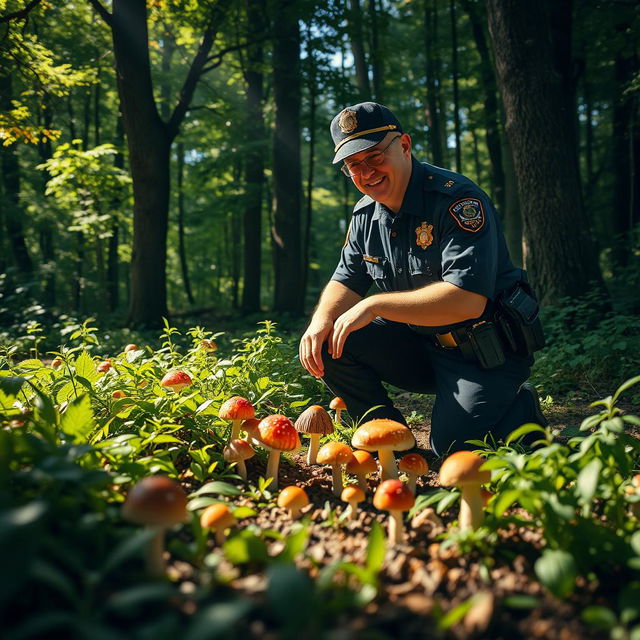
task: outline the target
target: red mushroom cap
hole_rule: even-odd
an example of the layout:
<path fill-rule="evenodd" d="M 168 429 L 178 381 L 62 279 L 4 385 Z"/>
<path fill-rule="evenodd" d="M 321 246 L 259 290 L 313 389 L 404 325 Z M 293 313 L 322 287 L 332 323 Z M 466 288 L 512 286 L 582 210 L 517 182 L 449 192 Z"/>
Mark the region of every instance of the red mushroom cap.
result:
<path fill-rule="evenodd" d="M 427 474 L 429 467 L 425 459 L 417 453 L 409 453 L 401 458 L 398 464 L 398 470 L 405 472 L 412 472 L 420 475 Z"/>
<path fill-rule="evenodd" d="M 251 402 L 243 397 L 235 396 L 226 400 L 221 406 L 219 412 L 219 417 L 224 420 L 246 420 L 255 417 L 255 411 Z"/>
<path fill-rule="evenodd" d="M 175 391 L 179 391 L 186 387 L 190 386 L 192 383 L 190 376 L 186 373 L 180 370 L 175 370 L 167 373 L 160 382 L 161 386 L 169 388 Z"/>
<path fill-rule="evenodd" d="M 283 415 L 278 414 L 265 417 L 259 424 L 256 430 L 255 434 L 261 442 L 268 447 L 282 451 L 288 451 L 296 449 L 300 446 L 300 442 L 298 434 L 291 420 Z"/>
<path fill-rule="evenodd" d="M 106 360 L 97 365 L 97 371 L 100 372 L 104 372 L 108 371 L 111 367 L 112 366 L 110 361 Z"/>
<path fill-rule="evenodd" d="M 126 519 L 136 523 L 154 526 L 169 526 L 185 521 L 187 517 L 187 496 L 181 486 L 173 480 L 165 476 L 148 476 L 139 481 L 130 491 L 123 506 L 123 515 Z"/>
<path fill-rule="evenodd" d="M 387 479 L 380 484 L 376 490 L 373 500 L 374 505 L 378 510 L 393 511 L 407 511 L 413 507 L 415 500 L 413 494 L 407 485 L 396 479 Z"/>
<path fill-rule="evenodd" d="M 204 350 L 212 352 L 217 350 L 217 345 L 215 341 L 207 340 L 201 340 L 200 345 Z"/>

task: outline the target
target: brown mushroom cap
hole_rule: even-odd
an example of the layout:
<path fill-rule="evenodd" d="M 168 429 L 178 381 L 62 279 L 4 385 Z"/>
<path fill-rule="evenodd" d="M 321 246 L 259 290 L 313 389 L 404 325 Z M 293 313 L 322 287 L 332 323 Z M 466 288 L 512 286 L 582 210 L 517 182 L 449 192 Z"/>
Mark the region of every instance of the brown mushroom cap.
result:
<path fill-rule="evenodd" d="M 373 502 L 374 506 L 379 510 L 392 511 L 407 511 L 413 507 L 415 500 L 412 492 L 405 484 L 398 480 L 394 479 L 388 479 L 379 484 L 374 495 Z"/>
<path fill-rule="evenodd" d="M 265 447 L 282 451 L 290 451 L 300 447 L 300 439 L 290 419 L 280 414 L 276 414 L 267 417 L 260 421 L 255 431 L 252 435 Z"/>
<path fill-rule="evenodd" d="M 219 412 L 219 417 L 224 420 L 247 420 L 255 417 L 255 411 L 251 402 L 243 397 L 235 396 L 226 400 L 221 406 Z"/>
<path fill-rule="evenodd" d="M 97 368 L 96 368 L 98 372 L 105 372 L 109 370 L 112 366 L 111 362 L 109 360 L 105 360 L 97 365 Z"/>
<path fill-rule="evenodd" d="M 346 485 L 342 491 L 341 496 L 341 500 L 345 502 L 356 502 L 354 503 L 362 502 L 365 498 L 365 494 L 358 486 L 354 485 Z"/>
<path fill-rule="evenodd" d="M 310 434 L 319 434 L 326 435 L 334 432 L 334 427 L 331 418 L 325 409 L 318 405 L 312 405 L 302 412 L 295 422 L 294 426 L 299 433 Z"/>
<path fill-rule="evenodd" d="M 490 472 L 485 470 L 481 471 L 479 469 L 485 461 L 485 459 L 470 451 L 459 451 L 449 456 L 443 463 L 440 469 L 439 477 L 440 483 L 444 486 L 462 486 L 468 483 L 481 483 L 488 482 L 491 476 Z"/>
<path fill-rule="evenodd" d="M 307 494 L 302 488 L 292 485 L 284 488 L 278 495 L 277 503 L 279 507 L 294 510 L 298 510 L 303 508 L 309 504 L 309 499 Z"/>
<path fill-rule="evenodd" d="M 131 343 L 132 344 L 127 344 L 124 349 L 124 353 L 125 352 L 135 351 L 140 349 L 138 345 Z"/>
<path fill-rule="evenodd" d="M 248 433 L 252 433 L 257 427 L 261 420 L 257 418 L 250 418 L 243 421 L 240 428 Z"/>
<path fill-rule="evenodd" d="M 139 481 L 130 491 L 125 501 L 122 512 L 126 519 L 135 523 L 153 526 L 169 526 L 185 521 L 187 517 L 187 496 L 181 486 L 173 480 L 164 476 L 149 476 Z"/>
<path fill-rule="evenodd" d="M 192 381 L 189 375 L 181 370 L 175 370 L 167 373 L 160 382 L 161 386 L 169 388 L 175 391 L 178 391 L 191 385 Z"/>
<path fill-rule="evenodd" d="M 344 401 L 341 397 L 334 397 L 330 403 L 330 408 L 334 410 L 340 409 L 341 410 L 345 410 L 347 409 L 346 405 Z"/>
<path fill-rule="evenodd" d="M 346 444 L 333 441 L 322 446 L 318 452 L 317 462 L 321 464 L 332 464 L 345 465 L 354 460 L 353 452 Z"/>
<path fill-rule="evenodd" d="M 346 465 L 346 472 L 354 474 L 363 474 L 376 472 L 378 468 L 375 458 L 368 452 L 363 450 L 354 450 L 353 455 L 354 459 Z"/>
<path fill-rule="evenodd" d="M 377 451 L 383 449 L 398 451 L 405 450 L 411 448 L 415 445 L 415 438 L 409 429 L 405 425 L 390 419 L 380 418 L 371 420 L 365 423 L 358 428 L 353 435 L 352 440 L 352 446 L 357 449 L 361 449 L 371 451 Z"/>
<path fill-rule="evenodd" d="M 399 470 L 406 473 L 413 473 L 419 475 L 427 474 L 429 467 L 425 459 L 417 453 L 408 453 L 399 460 L 398 467 Z"/>
<path fill-rule="evenodd" d="M 225 529 L 236 523 L 236 519 L 226 504 L 222 503 L 218 503 L 208 506 L 202 513 L 200 519 L 201 526 L 204 528 L 214 529 Z"/>
<path fill-rule="evenodd" d="M 229 444 L 224 447 L 223 452 L 224 459 L 229 462 L 236 462 L 248 459 L 255 455 L 255 451 L 247 441 L 242 439 L 234 439 Z"/>

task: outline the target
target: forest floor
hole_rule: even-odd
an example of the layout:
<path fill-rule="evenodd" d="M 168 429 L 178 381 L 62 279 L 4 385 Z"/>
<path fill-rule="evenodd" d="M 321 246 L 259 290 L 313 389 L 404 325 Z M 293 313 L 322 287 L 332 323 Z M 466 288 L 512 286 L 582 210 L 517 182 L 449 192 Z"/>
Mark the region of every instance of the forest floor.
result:
<path fill-rule="evenodd" d="M 384 638 L 414 639 L 427 637 L 503 639 L 585 640 L 608 637 L 608 633 L 588 626 L 579 617 L 585 607 L 596 604 L 611 606 L 605 584 L 596 588 L 579 578 L 573 595 L 562 601 L 551 596 L 534 577 L 533 565 L 544 543 L 541 532 L 531 528 L 512 528 L 502 532 L 495 553 L 488 559 L 477 555 L 461 556 L 451 547 L 444 550 L 438 537 L 457 516 L 457 507 L 445 511 L 439 518 L 430 507 L 417 514 L 410 523 L 405 516 L 407 536 L 406 544 L 389 549 L 379 578 L 381 587 L 378 596 L 366 608 L 340 614 L 333 619 L 323 621 L 317 637 L 339 640 L 380 640 Z M 302 512 L 311 524 L 306 558 L 299 564 L 313 576 L 324 566 L 343 560 L 364 564 L 369 531 L 374 518 L 386 527 L 386 514 L 378 512 L 369 502 L 362 505 L 356 520 L 346 525 L 327 518 L 327 508 L 339 515 L 346 506 L 332 493 L 330 468 L 321 466 L 307 467 L 302 453 L 282 462 L 279 476 L 280 488 L 295 484 L 305 489 L 312 503 Z M 396 405 L 408 416 L 415 412 L 410 425 L 417 441 L 416 451 L 427 459 L 430 469 L 428 475 L 418 481 L 417 496 L 426 489 L 439 488 L 438 473 L 441 462 L 429 449 L 429 408 L 424 397 L 400 393 L 395 398 Z M 570 426 L 578 427 L 584 418 L 594 413 L 587 400 L 575 397 L 543 408 L 554 431 Z M 228 573 L 229 585 L 259 605 L 253 611 L 263 610 L 266 582 L 264 575 L 244 571 L 235 565 L 223 563 L 220 570 Z M 258 514 L 239 523 L 240 527 L 253 523 L 264 529 L 274 529 L 287 536 L 295 526 L 283 508 L 261 509 L 250 498 L 236 502 L 255 508 Z M 240 624 L 238 637 L 275 640 L 283 637 L 270 622 L 268 615 L 263 618 L 255 617 Z M 445 632 L 437 628 L 436 621 L 475 595 L 474 606 Z M 255 458 L 247 463 L 250 482 L 256 483 L 265 470 L 263 462 Z M 269 554 L 274 555 L 284 544 L 274 540 Z M 370 478 L 370 490 L 375 490 L 377 478 Z"/>

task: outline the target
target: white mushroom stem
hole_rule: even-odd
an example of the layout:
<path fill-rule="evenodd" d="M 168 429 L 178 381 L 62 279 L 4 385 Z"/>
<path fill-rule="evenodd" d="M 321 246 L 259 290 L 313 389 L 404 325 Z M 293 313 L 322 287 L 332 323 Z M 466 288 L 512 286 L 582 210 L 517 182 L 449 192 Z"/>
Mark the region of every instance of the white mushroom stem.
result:
<path fill-rule="evenodd" d="M 381 470 L 381 481 L 389 479 L 398 479 L 398 472 L 393 450 L 381 449 L 378 451 L 379 457 L 379 462 Z"/>
<path fill-rule="evenodd" d="M 343 490 L 343 485 L 341 465 L 333 462 L 332 467 L 333 493 L 337 496 L 340 496 Z"/>
<path fill-rule="evenodd" d="M 411 490 L 411 491 L 415 496 L 416 490 L 416 486 L 417 476 L 418 474 L 410 472 L 407 473 L 408 477 L 407 487 Z"/>
<path fill-rule="evenodd" d="M 311 433 L 313 434 L 309 434 L 310 440 L 307 456 L 307 464 L 312 465 L 317 463 L 317 454 L 319 449 L 319 445 L 321 434 Z"/>
<path fill-rule="evenodd" d="M 278 473 L 280 457 L 280 450 L 275 449 L 271 449 L 269 454 L 266 472 L 267 474 L 267 478 L 272 478 L 272 482 L 269 487 L 269 490 L 272 491 L 277 490 L 278 486 Z"/>
<path fill-rule="evenodd" d="M 166 565 L 164 556 L 165 527 L 150 527 L 155 531 L 155 535 L 148 542 L 145 549 L 145 561 L 149 575 L 156 578 L 164 577 L 166 570 Z"/>
<path fill-rule="evenodd" d="M 460 530 L 475 529 L 480 525 L 483 519 L 483 507 L 481 487 L 479 483 L 466 484 L 461 487 L 461 504 L 459 516 L 459 524 Z"/>
<path fill-rule="evenodd" d="M 336 411 L 336 421 L 337 425 L 341 425 L 341 415 L 342 409 L 338 408 L 334 411 Z"/>
<path fill-rule="evenodd" d="M 232 421 L 232 427 L 231 434 L 229 440 L 229 442 L 233 441 L 234 439 L 238 439 L 240 435 L 240 429 L 242 421 L 241 419 L 236 419 Z"/>
<path fill-rule="evenodd" d="M 247 470 L 245 462 L 243 459 L 236 460 L 237 464 L 237 468 L 238 474 L 246 483 L 247 479 Z"/>
<path fill-rule="evenodd" d="M 349 505 L 347 509 L 348 513 L 347 520 L 351 522 L 355 520 L 355 517 L 357 512 L 358 506 L 358 502 L 356 501 L 349 501 Z"/>
<path fill-rule="evenodd" d="M 388 534 L 388 539 L 390 544 L 402 544 L 405 538 L 403 520 L 403 512 L 394 510 L 395 511 L 389 511 Z"/>
<path fill-rule="evenodd" d="M 288 509 L 291 519 L 296 519 L 300 517 L 302 507 L 291 507 Z"/>

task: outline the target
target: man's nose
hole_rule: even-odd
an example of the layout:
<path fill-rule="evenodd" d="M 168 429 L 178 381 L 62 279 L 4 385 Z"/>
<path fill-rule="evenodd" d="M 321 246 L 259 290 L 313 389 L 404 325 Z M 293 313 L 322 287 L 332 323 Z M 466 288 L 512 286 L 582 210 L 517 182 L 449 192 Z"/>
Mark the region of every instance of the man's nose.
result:
<path fill-rule="evenodd" d="M 375 168 L 371 167 L 367 164 L 364 161 L 361 166 L 361 170 L 362 169 L 360 173 L 362 178 L 365 178 L 370 176 L 375 172 Z"/>

